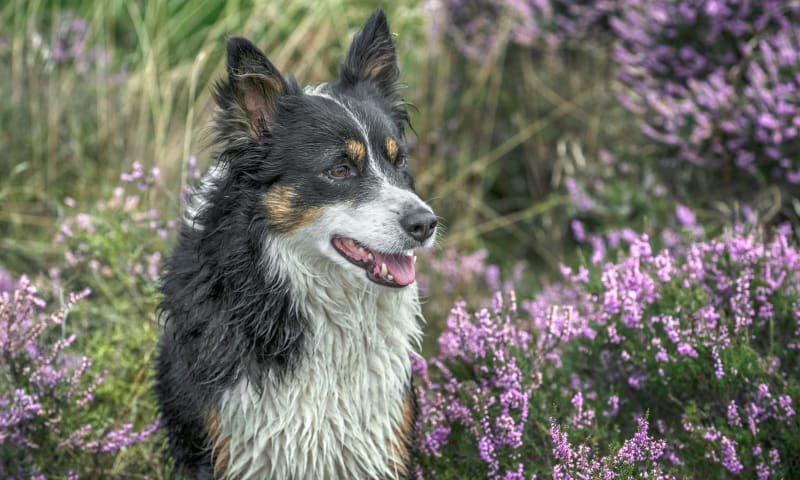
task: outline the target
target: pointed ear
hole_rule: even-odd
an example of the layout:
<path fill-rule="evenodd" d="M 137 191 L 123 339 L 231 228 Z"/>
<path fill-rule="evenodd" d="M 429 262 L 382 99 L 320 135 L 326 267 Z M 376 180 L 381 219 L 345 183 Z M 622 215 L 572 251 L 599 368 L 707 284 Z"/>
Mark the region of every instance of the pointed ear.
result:
<path fill-rule="evenodd" d="M 249 128 L 249 135 L 255 139 L 263 138 L 267 133 L 277 114 L 278 99 L 288 91 L 287 83 L 278 70 L 258 48 L 248 40 L 243 38 L 233 37 L 228 40 L 227 47 L 227 64 L 229 76 L 229 82 L 235 103 L 246 114 L 246 118 Z"/>
<path fill-rule="evenodd" d="M 398 84 L 399 72 L 395 47 L 386 17 L 380 6 L 372 14 L 361 31 L 356 35 L 340 68 L 340 78 L 343 83 L 353 85 L 361 81 L 372 81 L 393 104 L 401 101 L 398 91 Z"/>

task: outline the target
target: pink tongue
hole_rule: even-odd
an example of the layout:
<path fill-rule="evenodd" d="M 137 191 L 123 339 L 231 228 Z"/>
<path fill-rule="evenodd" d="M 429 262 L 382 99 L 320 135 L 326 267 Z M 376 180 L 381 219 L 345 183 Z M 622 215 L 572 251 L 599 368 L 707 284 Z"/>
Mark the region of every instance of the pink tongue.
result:
<path fill-rule="evenodd" d="M 385 263 L 389 274 L 394 278 L 394 282 L 402 286 L 410 285 L 415 279 L 415 267 L 413 257 L 402 254 L 396 255 L 389 255 L 373 252 L 375 264 L 374 271 L 379 271 L 381 263 Z"/>

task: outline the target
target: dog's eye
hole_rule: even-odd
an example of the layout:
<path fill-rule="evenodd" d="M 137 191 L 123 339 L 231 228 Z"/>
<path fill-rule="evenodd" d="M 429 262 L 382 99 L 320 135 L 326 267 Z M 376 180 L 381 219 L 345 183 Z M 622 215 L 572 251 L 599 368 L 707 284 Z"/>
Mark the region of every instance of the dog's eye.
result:
<path fill-rule="evenodd" d="M 328 175 L 333 178 L 340 179 L 346 178 L 352 175 L 352 170 L 349 165 L 342 164 L 334 167 L 328 170 Z"/>

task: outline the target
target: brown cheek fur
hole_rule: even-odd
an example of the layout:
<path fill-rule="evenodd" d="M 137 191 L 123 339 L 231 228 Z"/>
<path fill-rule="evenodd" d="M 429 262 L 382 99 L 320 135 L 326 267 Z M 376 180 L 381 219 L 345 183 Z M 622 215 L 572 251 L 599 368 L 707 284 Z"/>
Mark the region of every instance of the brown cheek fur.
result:
<path fill-rule="evenodd" d="M 216 475 L 222 474 L 227 468 L 229 460 L 229 450 L 228 446 L 229 438 L 222 436 L 221 429 L 218 416 L 216 411 L 213 410 L 208 413 L 207 424 L 208 434 L 212 441 L 212 449 L 214 461 L 214 471 Z"/>
<path fill-rule="evenodd" d="M 398 159 L 398 146 L 395 140 L 388 136 L 385 141 L 385 148 L 388 156 L 391 161 L 396 164 Z"/>
<path fill-rule="evenodd" d="M 270 189 L 264 196 L 263 202 L 271 225 L 278 233 L 289 234 L 304 226 L 308 225 L 319 218 L 322 213 L 322 208 L 297 209 L 293 205 L 296 193 L 293 189 L 287 186 L 278 185 Z"/>

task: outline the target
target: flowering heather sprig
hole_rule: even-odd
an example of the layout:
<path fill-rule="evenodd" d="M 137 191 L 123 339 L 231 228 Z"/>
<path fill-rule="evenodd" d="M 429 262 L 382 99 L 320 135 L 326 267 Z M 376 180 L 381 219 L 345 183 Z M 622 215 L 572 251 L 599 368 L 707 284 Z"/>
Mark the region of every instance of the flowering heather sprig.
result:
<path fill-rule="evenodd" d="M 16 279 L 8 272 L 1 267 L 0 268 L 0 294 L 7 292 L 12 292 L 16 287 Z"/>
<path fill-rule="evenodd" d="M 553 469 L 553 478 L 564 480 L 576 478 L 595 478 L 599 479 L 618 478 L 649 478 L 672 479 L 676 477 L 665 474 L 660 464 L 665 453 L 666 441 L 656 440 L 648 435 L 649 423 L 641 418 L 637 420 L 638 430 L 631 439 L 627 439 L 616 453 L 599 458 L 593 458 L 591 446 L 583 445 L 574 447 L 570 444 L 567 434 L 561 431 L 561 427 L 551 417 L 550 422 L 550 433 L 553 446 L 552 450 L 556 463 Z"/>
<path fill-rule="evenodd" d="M 52 18 L 51 35 L 45 35 L 34 29 L 29 33 L 29 40 L 32 50 L 41 56 L 43 60 L 56 66 L 67 66 L 72 67 L 78 72 L 82 74 L 105 69 L 111 62 L 112 51 L 96 46 L 92 46 L 92 31 L 90 23 L 70 10 L 56 15 Z"/>
<path fill-rule="evenodd" d="M 5 478 L 20 478 L 45 474 L 78 476 L 67 467 L 75 464 L 75 457 L 83 453 L 100 454 L 115 453 L 121 448 L 142 442 L 153 433 L 158 426 L 152 425 L 136 433 L 129 424 L 121 429 L 102 434 L 103 429 L 86 422 L 96 389 L 102 382 L 103 375 L 94 376 L 90 371 L 92 363 L 88 357 L 78 357 L 66 351 L 75 339 L 75 335 L 54 340 L 52 326 L 62 326 L 69 312 L 77 302 L 89 295 L 88 289 L 76 294 L 71 294 L 65 305 L 53 313 L 45 314 L 46 304 L 26 277 L 21 277 L 14 292 L 0 292 L 0 353 L 4 361 L 0 368 L 0 474 Z"/>

